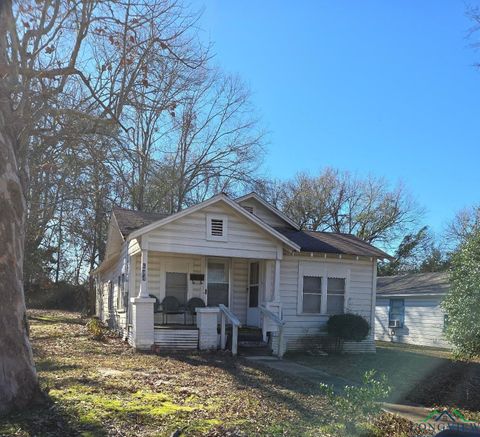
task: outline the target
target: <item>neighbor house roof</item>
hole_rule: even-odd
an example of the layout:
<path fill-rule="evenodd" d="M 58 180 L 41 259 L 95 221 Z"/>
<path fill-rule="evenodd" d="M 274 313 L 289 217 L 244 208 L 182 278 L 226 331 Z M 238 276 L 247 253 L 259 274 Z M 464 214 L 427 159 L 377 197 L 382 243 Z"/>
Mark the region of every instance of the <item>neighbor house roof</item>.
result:
<path fill-rule="evenodd" d="M 446 294 L 449 290 L 448 273 L 440 272 L 430 272 L 428 273 L 417 273 L 393 276 L 377 277 L 377 295 L 384 296 L 404 296 L 427 295 L 441 295 Z"/>
<path fill-rule="evenodd" d="M 295 230 L 284 228 L 277 228 L 275 229 L 300 246 L 302 252 L 307 252 L 343 254 L 361 256 L 365 256 L 383 258 L 391 258 L 388 254 L 381 250 L 376 248 L 370 244 L 350 234 L 325 232 Z"/>
<path fill-rule="evenodd" d="M 163 219 L 170 214 L 155 213 L 149 212 L 136 211 L 128 209 L 116 207 L 113 209 L 113 213 L 118 224 L 118 226 L 124 238 L 128 236 L 132 232 L 159 220 Z"/>

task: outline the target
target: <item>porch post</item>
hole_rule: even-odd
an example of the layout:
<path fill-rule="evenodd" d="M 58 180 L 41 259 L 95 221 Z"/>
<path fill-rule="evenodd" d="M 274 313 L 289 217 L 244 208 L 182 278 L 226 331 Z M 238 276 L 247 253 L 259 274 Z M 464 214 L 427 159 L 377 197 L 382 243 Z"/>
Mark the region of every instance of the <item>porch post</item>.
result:
<path fill-rule="evenodd" d="M 148 250 L 146 249 L 142 249 L 141 252 L 141 262 L 140 269 L 141 267 L 140 288 L 138 298 L 144 297 L 148 298 L 149 297 L 148 288 L 147 290 L 148 270 Z"/>
<path fill-rule="evenodd" d="M 149 350 L 154 343 L 154 308 L 155 298 L 149 297 L 147 282 L 148 278 L 148 250 L 142 247 L 141 254 L 141 259 L 140 286 L 138 296 L 130 299 L 132 306 L 132 331 L 133 345 L 136 349 Z"/>
<path fill-rule="evenodd" d="M 274 265 L 274 281 L 273 300 L 275 302 L 280 302 L 280 260 L 276 258 Z"/>

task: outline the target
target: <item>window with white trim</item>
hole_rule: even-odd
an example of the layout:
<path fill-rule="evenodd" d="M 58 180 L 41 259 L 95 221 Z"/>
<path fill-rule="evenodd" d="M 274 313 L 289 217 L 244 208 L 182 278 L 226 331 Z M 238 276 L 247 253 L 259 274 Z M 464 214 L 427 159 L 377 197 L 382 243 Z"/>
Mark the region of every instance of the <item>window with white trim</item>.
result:
<path fill-rule="evenodd" d="M 389 306 L 389 327 L 394 328 L 402 328 L 404 324 L 405 314 L 405 304 L 404 299 L 390 299 Z"/>
<path fill-rule="evenodd" d="M 299 272 L 297 303 L 297 314 L 309 316 L 314 315 L 327 315 L 342 314 L 346 312 L 347 304 L 349 301 L 350 268 L 336 265 L 332 266 L 325 263 L 318 263 L 308 261 L 299 263 Z"/>
<path fill-rule="evenodd" d="M 127 302 L 128 294 L 128 289 L 126 286 L 125 274 L 123 272 L 117 279 L 117 306 L 118 310 L 125 310 L 128 304 Z"/>
<path fill-rule="evenodd" d="M 207 215 L 206 226 L 207 224 L 207 234 L 206 238 L 209 240 L 218 241 L 227 241 L 228 223 L 228 217 L 224 215 Z"/>
<path fill-rule="evenodd" d="M 320 314 L 321 310 L 322 286 L 322 277 L 316 276 L 303 276 L 303 299 L 302 312 L 312 314 Z"/>
<path fill-rule="evenodd" d="M 345 301 L 345 297 L 346 279 L 342 278 L 328 277 L 327 284 L 327 314 L 331 315 L 340 314 L 344 314 Z"/>

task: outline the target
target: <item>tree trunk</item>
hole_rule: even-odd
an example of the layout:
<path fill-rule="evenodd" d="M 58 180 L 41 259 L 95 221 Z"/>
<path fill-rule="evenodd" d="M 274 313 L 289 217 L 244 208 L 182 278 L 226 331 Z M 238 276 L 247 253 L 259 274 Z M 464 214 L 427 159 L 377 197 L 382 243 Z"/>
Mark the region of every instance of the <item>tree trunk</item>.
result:
<path fill-rule="evenodd" d="M 2 250 L 0 257 L 0 375 L 0 413 L 7 411 L 12 408 L 25 406 L 32 398 L 37 389 L 37 378 L 27 331 L 27 322 L 23 286 L 23 266 L 25 227 L 25 199 L 20 180 L 13 142 L 7 131 L 4 114 L 0 110 L 0 246 Z M 0 98 L 4 97 L 1 92 L 0 84 Z"/>
<path fill-rule="evenodd" d="M 10 99 L 10 90 L 9 86 L 12 82 L 10 75 L 3 75 L 0 79 L 0 248 L 0 315 L 0 414 L 15 408 L 22 408 L 31 401 L 38 389 L 37 377 L 29 340 L 23 286 L 23 268 L 26 210 L 25 198 L 20 175 L 21 169 L 16 155 L 17 145 Z M 7 63 L 5 29 L 10 27 L 12 18 L 10 1 L 0 2 L 0 26 L 4 32 L 0 31 L 0 67 Z"/>

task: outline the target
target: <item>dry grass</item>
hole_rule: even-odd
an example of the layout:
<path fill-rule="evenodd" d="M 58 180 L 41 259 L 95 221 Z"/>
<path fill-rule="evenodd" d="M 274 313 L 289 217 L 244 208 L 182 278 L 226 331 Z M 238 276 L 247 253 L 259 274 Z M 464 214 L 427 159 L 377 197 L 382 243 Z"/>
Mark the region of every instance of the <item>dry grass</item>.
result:
<path fill-rule="evenodd" d="M 182 430 L 182 435 L 229 436 L 324 436 L 343 436 L 342 425 L 336 422 L 336 415 L 315 384 L 274 372 L 238 358 L 234 359 L 226 353 L 198 353 L 164 356 L 137 353 L 119 339 L 111 337 L 102 342 L 92 340 L 86 331 L 85 322 L 78 314 L 53 311 L 30 311 L 30 317 L 34 351 L 41 384 L 46 394 L 45 402 L 0 420 L 0 435 L 33 436 L 167 436 L 178 430 Z M 364 435 L 406 435 L 402 432 L 381 432 L 381 423 L 365 429 Z M 395 428 L 390 416 L 387 421 L 390 430 Z"/>

